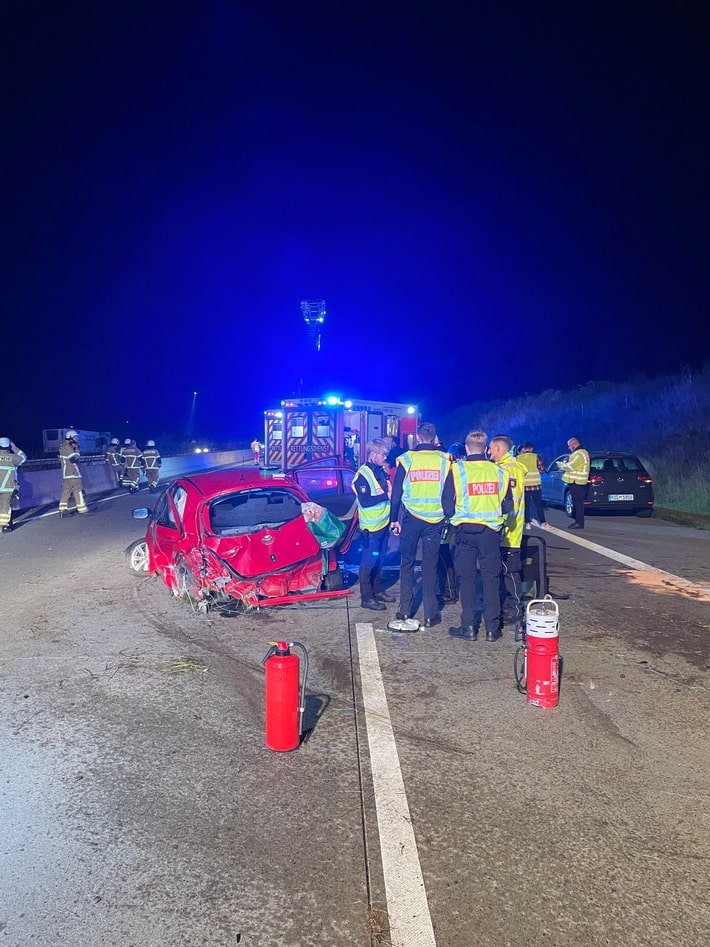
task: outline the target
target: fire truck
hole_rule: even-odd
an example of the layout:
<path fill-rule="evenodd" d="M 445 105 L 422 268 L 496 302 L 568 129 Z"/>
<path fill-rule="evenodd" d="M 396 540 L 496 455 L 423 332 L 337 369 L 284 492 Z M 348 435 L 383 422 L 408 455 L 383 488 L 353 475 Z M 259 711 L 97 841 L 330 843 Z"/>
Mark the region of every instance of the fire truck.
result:
<path fill-rule="evenodd" d="M 336 395 L 323 398 L 294 398 L 282 402 L 281 407 L 265 411 L 265 464 L 287 471 L 308 463 L 331 460 L 357 467 L 365 460 L 364 453 L 367 442 L 374 438 L 395 439 L 397 444 L 406 449 L 414 445 L 414 438 L 419 420 L 418 406 L 388 402 L 345 400 Z"/>

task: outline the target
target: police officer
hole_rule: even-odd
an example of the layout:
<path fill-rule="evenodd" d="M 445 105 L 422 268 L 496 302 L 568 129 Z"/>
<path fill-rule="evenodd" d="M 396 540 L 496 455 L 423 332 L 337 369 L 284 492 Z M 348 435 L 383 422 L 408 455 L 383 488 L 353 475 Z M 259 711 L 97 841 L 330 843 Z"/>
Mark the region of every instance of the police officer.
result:
<path fill-rule="evenodd" d="M 8 437 L 0 437 L 0 525 L 3 533 L 11 532 L 13 528 L 11 520 L 12 514 L 12 500 L 17 488 L 16 470 L 27 460 L 26 454 L 21 450 Z"/>
<path fill-rule="evenodd" d="M 487 641 L 495 641 L 501 637 L 500 624 L 501 611 L 500 588 L 501 561 L 500 548 L 501 532 L 506 515 L 514 510 L 507 469 L 496 465 L 486 457 L 487 435 L 481 431 L 473 431 L 466 438 L 466 458 L 454 462 L 445 484 L 442 500 L 444 512 L 454 528 L 454 565 L 459 586 L 459 596 L 462 610 L 460 626 L 449 628 L 449 635 L 474 642 L 478 635 L 475 610 L 476 596 L 476 571 L 478 566 L 482 579 L 484 619 Z"/>
<path fill-rule="evenodd" d="M 366 448 L 368 460 L 357 471 L 351 484 L 357 498 L 359 523 L 361 532 L 362 550 L 359 572 L 361 596 L 361 607 L 381 611 L 386 609 L 386 603 L 394 603 L 395 597 L 382 589 L 382 568 L 389 532 L 391 505 L 390 501 L 391 485 L 385 466 L 390 445 L 386 439 L 377 438 L 368 442 Z"/>
<path fill-rule="evenodd" d="M 430 628 L 440 624 L 437 596 L 437 567 L 444 517 L 441 498 L 444 485 L 451 466 L 450 457 L 436 446 L 437 437 L 434 424 L 424 421 L 418 428 L 415 448 L 398 455 L 392 495 L 391 531 L 400 537 L 400 609 L 396 616 L 400 620 L 412 617 L 414 590 L 414 567 L 418 544 L 422 543 L 422 577 L 424 616 L 423 627 Z"/>
<path fill-rule="evenodd" d="M 69 512 L 69 502 L 73 495 L 76 511 L 81 514 L 88 514 L 88 510 L 83 489 L 83 482 L 78 463 L 80 456 L 80 450 L 77 430 L 68 430 L 65 435 L 65 441 L 61 444 L 59 452 L 62 474 L 62 487 L 59 504 L 59 510 L 60 518 Z"/>
<path fill-rule="evenodd" d="M 155 492 L 158 486 L 160 473 L 160 468 L 162 464 L 162 459 L 156 446 L 154 440 L 148 440 L 142 454 L 142 465 L 145 472 L 148 483 L 149 492 Z"/>
<path fill-rule="evenodd" d="M 489 451 L 491 460 L 508 472 L 513 502 L 513 512 L 506 517 L 502 529 L 500 546 L 503 580 L 503 617 L 512 621 L 514 629 L 514 641 L 522 640 L 523 619 L 523 597 L 522 588 L 523 570 L 521 548 L 524 529 L 525 491 L 524 487 L 525 469 L 511 453 L 512 441 L 507 435 L 496 435 L 490 440 Z"/>
<path fill-rule="evenodd" d="M 139 483 L 142 466 L 142 452 L 137 448 L 135 439 L 126 438 L 120 452 L 124 465 L 122 484 L 132 493 L 138 492 L 139 487 Z"/>
<path fill-rule="evenodd" d="M 516 459 L 525 470 L 525 528 L 529 530 L 531 526 L 547 526 L 544 513 L 541 485 L 541 474 L 545 468 L 538 454 L 534 452 L 534 444 L 528 440 L 521 447 Z"/>
<path fill-rule="evenodd" d="M 122 477 L 122 470 L 123 462 L 121 457 L 118 438 L 114 437 L 110 441 L 105 453 L 105 462 L 109 464 L 116 480 L 117 487 L 121 485 Z"/>
<path fill-rule="evenodd" d="M 590 456 L 577 437 L 573 437 L 568 440 L 567 445 L 571 453 L 567 461 L 558 461 L 556 466 L 563 471 L 562 480 L 570 486 L 570 491 L 574 507 L 575 521 L 568 528 L 584 529 L 584 502 L 587 496 L 590 467 Z"/>

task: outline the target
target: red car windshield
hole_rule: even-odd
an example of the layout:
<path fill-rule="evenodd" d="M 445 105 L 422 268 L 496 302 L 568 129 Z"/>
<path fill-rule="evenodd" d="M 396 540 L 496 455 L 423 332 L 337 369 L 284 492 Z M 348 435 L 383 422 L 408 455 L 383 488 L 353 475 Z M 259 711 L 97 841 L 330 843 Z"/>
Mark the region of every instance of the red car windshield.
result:
<path fill-rule="evenodd" d="M 280 489 L 256 489 L 241 491 L 221 498 L 211 504 L 209 512 L 210 528 L 215 535 L 226 536 L 233 536 L 251 532 L 266 528 L 275 528 L 293 520 L 301 515 L 301 498 L 286 490 Z"/>

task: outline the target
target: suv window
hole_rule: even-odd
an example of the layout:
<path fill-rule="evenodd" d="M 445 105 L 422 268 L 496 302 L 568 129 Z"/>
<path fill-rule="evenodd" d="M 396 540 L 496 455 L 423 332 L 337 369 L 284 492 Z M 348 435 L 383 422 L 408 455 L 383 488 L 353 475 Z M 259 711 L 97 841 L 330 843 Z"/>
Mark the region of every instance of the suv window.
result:
<path fill-rule="evenodd" d="M 301 513 L 301 500 L 289 491 L 275 489 L 257 489 L 236 493 L 219 499 L 212 504 L 209 512 L 210 526 L 213 533 L 225 536 L 246 533 L 260 528 L 280 526 L 297 518 Z"/>

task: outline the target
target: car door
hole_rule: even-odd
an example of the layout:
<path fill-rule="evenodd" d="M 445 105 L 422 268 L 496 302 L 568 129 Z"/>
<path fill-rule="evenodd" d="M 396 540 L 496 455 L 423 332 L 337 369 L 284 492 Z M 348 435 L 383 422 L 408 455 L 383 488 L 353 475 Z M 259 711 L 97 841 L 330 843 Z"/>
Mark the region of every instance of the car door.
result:
<path fill-rule="evenodd" d="M 177 482 L 164 491 L 156 506 L 150 528 L 151 540 L 149 544 L 149 549 L 154 567 L 163 574 L 174 565 L 178 545 L 185 535 L 183 519 L 185 504 L 187 496 L 186 488 Z"/>
<path fill-rule="evenodd" d="M 562 479 L 563 471 L 556 465 L 560 462 L 566 462 L 570 456 L 568 452 L 559 456 L 549 464 L 547 469 L 541 476 L 542 496 L 544 501 L 552 504 L 563 505 L 566 485 Z"/>
<path fill-rule="evenodd" d="M 352 490 L 352 482 L 356 471 L 344 465 L 307 465 L 290 472 L 291 476 L 307 494 L 311 500 L 326 508 L 332 513 L 342 519 L 351 517 L 356 508 L 356 497 Z"/>

